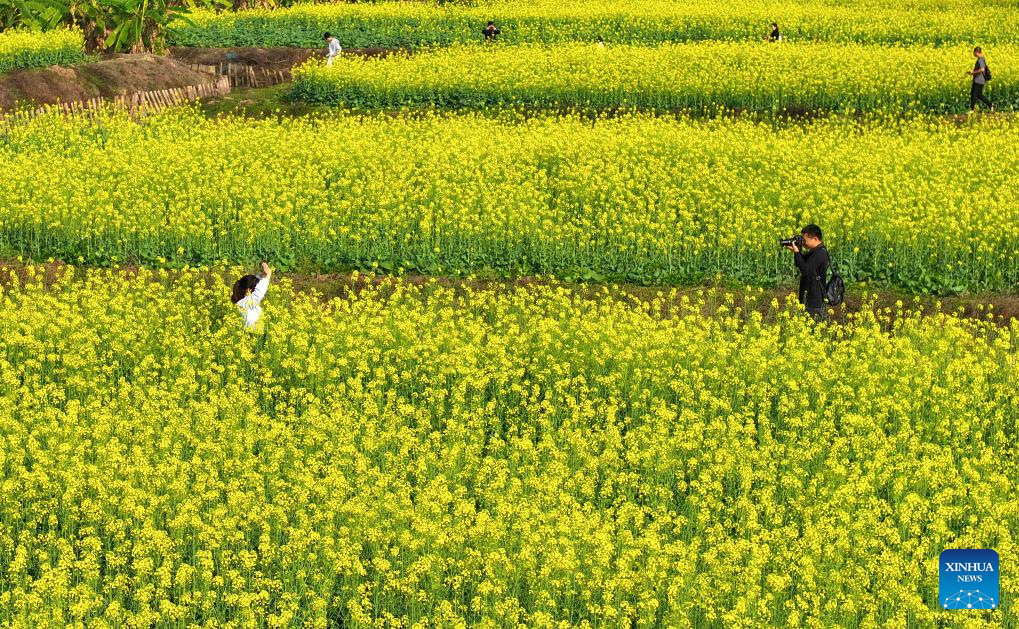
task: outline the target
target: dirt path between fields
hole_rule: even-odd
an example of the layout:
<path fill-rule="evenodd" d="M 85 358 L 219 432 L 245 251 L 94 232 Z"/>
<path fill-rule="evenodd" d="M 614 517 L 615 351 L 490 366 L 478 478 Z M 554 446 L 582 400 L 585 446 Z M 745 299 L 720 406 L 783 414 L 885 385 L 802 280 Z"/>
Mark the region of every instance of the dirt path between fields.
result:
<path fill-rule="evenodd" d="M 233 86 L 241 88 L 264 88 L 292 81 L 292 69 L 310 59 L 325 59 L 325 52 L 321 49 L 238 47 L 228 48 L 175 47 L 168 50 L 169 57 L 191 69 L 229 77 Z M 381 58 L 397 52 L 397 49 L 375 48 L 344 49 L 342 55 L 369 58 Z"/>
<path fill-rule="evenodd" d="M 667 295 L 675 289 L 675 299 L 665 304 L 664 315 L 672 305 L 679 305 L 685 296 L 695 302 L 700 295 L 704 301 L 703 314 L 714 315 L 723 305 L 728 309 L 739 307 L 745 311 L 750 297 L 753 309 L 769 316 L 771 300 L 777 299 L 781 305 L 788 299 L 795 300 L 796 286 L 756 289 L 736 288 L 720 285 L 674 286 L 646 286 L 636 284 L 559 282 L 555 285 L 563 286 L 588 299 L 604 299 L 606 294 L 618 299 L 634 298 L 641 303 L 652 304 L 660 293 Z M 849 313 L 857 313 L 867 309 L 896 310 L 898 301 L 907 307 L 913 307 L 928 315 L 937 312 L 954 313 L 966 318 L 985 318 L 992 311 L 997 322 L 1007 326 L 1011 320 L 1019 321 L 1019 294 L 991 294 L 936 297 L 906 294 L 890 290 L 847 286 L 846 303 L 833 309 L 833 320 L 845 321 Z M 387 280 L 389 276 L 371 276 L 359 273 L 355 280 L 352 273 L 308 274 L 289 275 L 296 290 L 303 292 L 317 291 L 325 301 L 334 297 L 345 298 L 357 293 L 370 283 L 378 284 Z M 512 290 L 516 288 L 551 284 L 548 280 L 531 277 L 507 279 L 475 280 L 417 275 L 403 275 L 399 280 L 419 287 L 433 280 L 441 286 L 465 290 Z"/>
<path fill-rule="evenodd" d="M 683 287 L 616 284 L 555 282 L 585 299 L 598 300 L 609 296 L 623 301 L 634 300 L 638 304 L 652 304 L 660 293 L 668 295 L 675 289 L 675 297 L 664 304 L 662 314 L 667 315 L 672 306 L 681 304 L 683 298 L 703 302 L 702 315 L 714 315 L 723 306 L 729 310 L 740 308 L 747 312 L 748 298 L 752 300 L 751 309 L 762 313 L 767 321 L 774 321 L 774 313 L 770 305 L 774 298 L 781 304 L 795 298 L 793 286 L 762 289 L 731 288 L 719 285 L 687 286 Z M 834 309 L 832 320 L 844 322 L 849 314 L 869 310 L 887 311 L 893 315 L 899 308 L 918 309 L 926 316 L 937 312 L 952 313 L 960 317 L 986 319 L 993 313 L 994 322 L 1005 327 L 1014 321 L 1019 322 L 1019 294 L 992 294 L 934 297 L 911 295 L 890 290 L 848 286 L 845 304 Z M 464 293 L 469 290 L 505 291 L 552 284 L 548 280 L 531 277 L 521 277 L 509 279 L 466 279 L 406 274 L 398 277 L 351 272 L 322 274 L 312 273 L 277 273 L 292 282 L 295 291 L 306 294 L 316 294 L 323 303 L 334 298 L 346 299 L 358 294 L 370 285 L 378 286 L 391 280 L 408 285 L 420 287 L 434 281 L 434 285 Z M 7 287 L 13 272 L 23 284 L 29 276 L 29 265 L 9 261 L 0 261 L 0 286 Z M 52 285 L 64 272 L 67 266 L 60 261 L 35 265 L 36 274 L 44 274 L 46 286 Z M 224 270 L 209 270 L 205 272 L 207 281 L 229 283 L 235 278 Z M 117 269 L 130 275 L 138 272 L 138 267 L 126 266 Z M 171 281 L 178 273 L 170 270 Z"/>
<path fill-rule="evenodd" d="M 215 48 L 189 47 L 173 47 L 168 50 L 168 56 L 177 61 L 187 64 L 213 65 L 224 62 L 248 65 L 273 70 L 289 68 L 302 63 L 312 58 L 325 59 L 325 49 L 316 49 L 280 47 L 271 48 L 249 47 Z M 400 50 L 377 47 L 370 48 L 344 48 L 342 54 L 369 58 L 384 57 Z"/>

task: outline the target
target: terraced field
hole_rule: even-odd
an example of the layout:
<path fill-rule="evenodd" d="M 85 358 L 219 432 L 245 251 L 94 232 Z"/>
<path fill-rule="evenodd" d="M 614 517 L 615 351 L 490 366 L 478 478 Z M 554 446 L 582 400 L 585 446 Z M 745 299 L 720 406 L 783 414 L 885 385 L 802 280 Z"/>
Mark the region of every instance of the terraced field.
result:
<path fill-rule="evenodd" d="M 318 57 L 295 70 L 295 84 L 238 96 L 282 98 L 256 117 L 214 116 L 194 107 L 130 118 L 125 112 L 7 117 L 0 126 L 0 593 L 0 625 L 15 627 L 1013 627 L 1016 555 L 1019 322 L 981 300 L 1014 301 L 1019 283 L 1019 158 L 1015 152 L 1019 15 L 1008 2 L 963 0 L 751 2 L 514 0 L 476 5 L 380 2 L 196 13 L 167 32 L 177 46 L 323 46 L 322 31 L 332 30 L 344 48 L 372 47 L 377 59 L 344 53 L 329 67 Z M 825 323 L 810 320 L 797 300 L 793 257 L 777 241 L 817 222 L 852 297 Z M 990 609 L 949 610 L 938 582 L 942 550 L 992 548 L 1000 557 L 1000 585 Z M 55 49 L 82 55 L 80 33 L 0 33 L 0 69 L 53 63 Z M 967 115 L 974 45 L 983 45 L 993 76 L 985 90 L 999 110 Z M 485 20 L 496 19 L 502 32 L 493 43 L 479 41 Z M 782 25 L 783 43 L 761 42 L 772 20 Z M 264 260 L 272 278 L 248 276 Z M 965 311 L 937 304 L 949 294 Z"/>

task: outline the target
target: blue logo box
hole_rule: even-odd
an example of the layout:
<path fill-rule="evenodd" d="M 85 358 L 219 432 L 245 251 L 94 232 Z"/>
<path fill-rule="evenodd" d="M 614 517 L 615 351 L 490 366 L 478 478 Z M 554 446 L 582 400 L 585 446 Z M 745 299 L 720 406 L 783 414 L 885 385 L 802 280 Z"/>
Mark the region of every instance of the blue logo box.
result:
<path fill-rule="evenodd" d="M 988 549 L 946 549 L 941 554 L 939 560 L 939 604 L 944 609 L 997 609 L 1000 603 L 999 594 L 999 557 L 996 551 Z"/>

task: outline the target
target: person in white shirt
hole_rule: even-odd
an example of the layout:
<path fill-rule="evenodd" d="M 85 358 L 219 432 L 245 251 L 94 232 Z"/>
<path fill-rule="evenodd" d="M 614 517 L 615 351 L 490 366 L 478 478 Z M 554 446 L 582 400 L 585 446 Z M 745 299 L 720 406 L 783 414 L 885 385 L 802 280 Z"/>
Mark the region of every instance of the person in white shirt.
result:
<path fill-rule="evenodd" d="M 342 49 L 337 39 L 330 33 L 326 31 L 324 38 L 328 45 L 327 66 L 331 66 L 335 57 L 341 53 Z"/>
<path fill-rule="evenodd" d="M 267 292 L 272 272 L 267 263 L 261 262 L 262 276 L 248 275 L 243 276 L 234 283 L 231 298 L 242 316 L 244 330 L 251 333 L 260 333 L 264 331 L 264 326 L 261 319 L 262 309 L 260 304 Z"/>

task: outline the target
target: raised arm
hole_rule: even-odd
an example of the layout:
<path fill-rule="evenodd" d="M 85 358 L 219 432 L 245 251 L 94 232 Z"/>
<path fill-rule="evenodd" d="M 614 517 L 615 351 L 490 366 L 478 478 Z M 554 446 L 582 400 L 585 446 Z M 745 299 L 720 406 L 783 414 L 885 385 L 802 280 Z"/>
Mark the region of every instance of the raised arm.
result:
<path fill-rule="evenodd" d="M 269 277 L 261 277 L 252 292 L 251 297 L 255 305 L 258 305 L 265 296 L 269 285 L 270 279 Z"/>
<path fill-rule="evenodd" d="M 272 271 L 268 264 L 262 261 L 262 276 L 253 290 L 251 295 L 253 300 L 256 305 L 259 304 L 266 294 L 271 279 Z"/>

